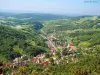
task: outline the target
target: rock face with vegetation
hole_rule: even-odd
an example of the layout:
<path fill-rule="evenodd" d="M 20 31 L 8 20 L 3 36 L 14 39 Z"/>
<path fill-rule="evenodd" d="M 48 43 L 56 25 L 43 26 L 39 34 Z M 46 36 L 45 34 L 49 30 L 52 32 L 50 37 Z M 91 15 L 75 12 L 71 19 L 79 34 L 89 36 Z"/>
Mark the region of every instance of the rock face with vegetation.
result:
<path fill-rule="evenodd" d="M 100 35 L 100 17 L 98 16 L 88 16 L 74 17 L 58 16 L 46 14 L 28 14 L 30 13 L 20 14 L 0 13 L 0 73 L 2 73 L 5 75 L 13 74 L 14 75 L 99 75 L 100 73 L 100 39 L 99 41 Z"/>

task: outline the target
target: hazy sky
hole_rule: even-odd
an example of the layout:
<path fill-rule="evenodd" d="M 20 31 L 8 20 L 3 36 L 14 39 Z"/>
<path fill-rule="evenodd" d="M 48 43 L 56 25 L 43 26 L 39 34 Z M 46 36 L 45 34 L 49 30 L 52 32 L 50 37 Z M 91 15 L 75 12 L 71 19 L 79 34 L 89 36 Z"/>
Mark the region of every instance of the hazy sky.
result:
<path fill-rule="evenodd" d="M 61 13 L 65 14 L 69 13 L 78 14 L 93 14 L 97 15 L 99 14 L 100 16 L 100 0 L 0 0 L 0 11 L 4 11 L 15 12 L 33 12 L 37 13 L 35 12 L 42 13 Z M 93 2 L 88 2 L 91 1 Z"/>

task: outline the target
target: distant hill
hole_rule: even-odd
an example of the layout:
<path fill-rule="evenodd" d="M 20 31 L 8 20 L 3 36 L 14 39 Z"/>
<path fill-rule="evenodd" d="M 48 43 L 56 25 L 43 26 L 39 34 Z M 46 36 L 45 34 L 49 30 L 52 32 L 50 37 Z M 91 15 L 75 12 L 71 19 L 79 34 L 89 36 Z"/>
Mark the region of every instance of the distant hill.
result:
<path fill-rule="evenodd" d="M 36 13 L 12 13 L 0 12 L 0 16 L 3 17 L 13 17 L 21 19 L 26 18 L 30 18 L 35 21 L 41 21 L 54 19 L 63 18 L 67 17 L 68 16 L 56 15 L 50 14 Z"/>
<path fill-rule="evenodd" d="M 0 17 L 9 17 L 17 14 L 18 13 L 14 13 L 6 12 L 0 12 Z"/>
<path fill-rule="evenodd" d="M 69 30 L 82 29 L 96 28 L 100 28 L 100 17 L 98 16 L 86 16 L 88 17 L 84 16 L 79 16 L 81 17 L 72 17 L 63 19 L 59 19 L 47 21 L 44 22 L 45 26 L 44 25 L 44 30 L 49 31 L 54 31 L 52 30 L 58 31 L 62 31 L 66 30 L 64 31 Z"/>

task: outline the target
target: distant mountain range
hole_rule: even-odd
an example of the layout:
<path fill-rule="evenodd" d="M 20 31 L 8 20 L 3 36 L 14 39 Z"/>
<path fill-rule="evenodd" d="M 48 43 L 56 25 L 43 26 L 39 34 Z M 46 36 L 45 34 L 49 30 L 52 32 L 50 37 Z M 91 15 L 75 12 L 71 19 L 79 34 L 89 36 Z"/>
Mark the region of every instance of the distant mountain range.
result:
<path fill-rule="evenodd" d="M 37 13 L 16 13 L 4 12 L 0 12 L 0 17 L 10 17 L 21 18 L 19 19 L 24 18 L 32 18 L 34 20 L 41 21 L 45 20 L 49 20 L 61 18 L 66 18 L 68 16 L 63 15 L 59 15 L 51 14 Z"/>

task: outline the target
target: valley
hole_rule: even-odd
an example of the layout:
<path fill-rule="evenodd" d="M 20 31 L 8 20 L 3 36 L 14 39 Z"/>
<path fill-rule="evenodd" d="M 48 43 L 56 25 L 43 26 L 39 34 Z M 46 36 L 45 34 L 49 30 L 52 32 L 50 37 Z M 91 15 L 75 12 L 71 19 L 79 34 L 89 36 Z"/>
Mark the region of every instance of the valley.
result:
<path fill-rule="evenodd" d="M 6 14 L 6 16 L 1 14 L 0 21 L 0 69 L 3 73 L 5 75 L 99 75 L 100 73 L 100 39 L 99 41 L 100 35 L 100 16 L 81 16 L 73 17 L 61 16 L 46 14 L 31 14 L 25 13 L 23 14 Z"/>

